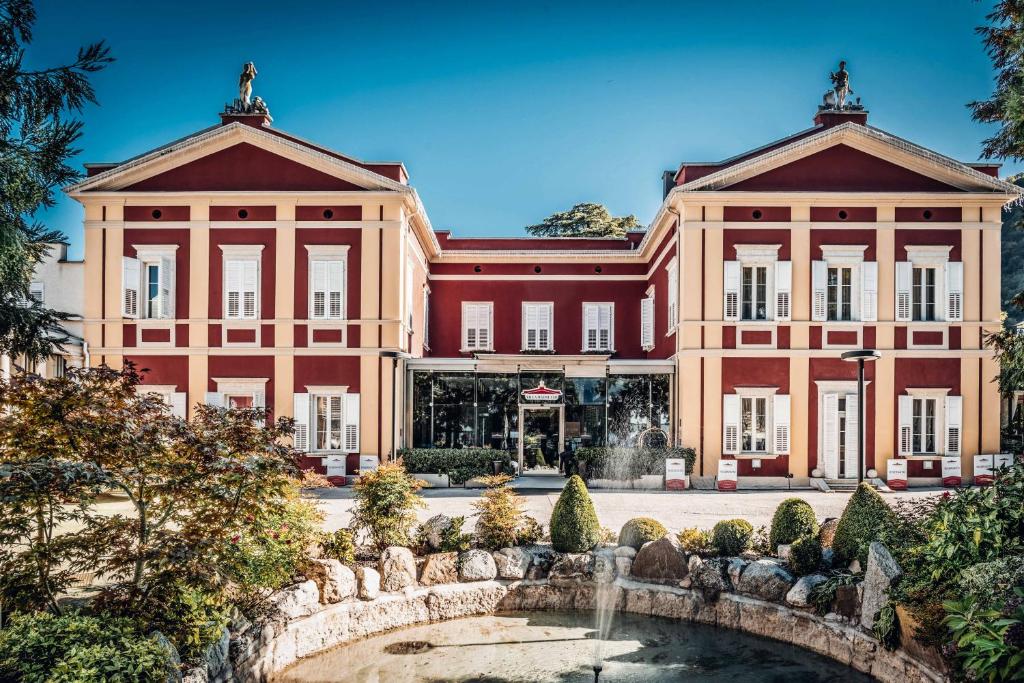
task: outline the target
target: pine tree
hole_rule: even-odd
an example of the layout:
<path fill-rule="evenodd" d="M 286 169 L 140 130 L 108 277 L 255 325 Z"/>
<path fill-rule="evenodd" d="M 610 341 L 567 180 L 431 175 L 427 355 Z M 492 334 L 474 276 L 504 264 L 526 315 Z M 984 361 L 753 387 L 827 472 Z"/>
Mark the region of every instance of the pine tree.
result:
<path fill-rule="evenodd" d="M 532 236 L 545 237 L 623 237 L 630 230 L 641 226 L 634 214 L 623 217 L 613 217 L 604 205 L 593 203 L 582 203 L 574 206 L 570 210 L 553 214 L 540 223 L 526 227 L 526 231 Z"/>
<path fill-rule="evenodd" d="M 75 117 L 87 103 L 95 103 L 94 92 L 88 78 L 112 61 L 108 47 L 101 41 L 80 49 L 73 63 L 39 70 L 24 69 L 25 50 L 31 42 L 36 13 L 31 0 L 0 0 L 0 353 L 33 361 L 55 354 L 67 338 L 59 325 L 68 315 L 48 309 L 28 296 L 34 267 L 47 255 L 47 244 L 64 240 L 60 232 L 48 229 L 34 217 L 39 210 L 53 206 L 55 190 L 77 179 L 79 174 L 67 163 L 78 151 L 73 146 L 82 133 L 82 122 Z"/>
<path fill-rule="evenodd" d="M 1020 159 L 1024 158 L 1024 63 L 1021 58 L 1024 47 L 1024 3 L 1019 0 L 1000 0 L 986 18 L 992 23 L 987 26 L 978 27 L 977 31 L 983 38 L 986 49 L 997 71 L 996 89 L 989 100 L 971 102 L 968 106 L 972 109 L 974 119 L 979 122 L 1000 124 L 1000 129 L 996 135 L 985 140 L 983 152 L 985 157 Z"/>

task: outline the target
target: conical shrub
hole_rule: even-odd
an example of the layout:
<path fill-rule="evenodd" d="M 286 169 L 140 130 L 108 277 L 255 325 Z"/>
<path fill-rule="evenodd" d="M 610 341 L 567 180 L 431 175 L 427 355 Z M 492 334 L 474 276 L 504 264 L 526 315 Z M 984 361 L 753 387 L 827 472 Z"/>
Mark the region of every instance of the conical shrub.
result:
<path fill-rule="evenodd" d="M 770 534 L 770 544 L 773 554 L 780 544 L 791 544 L 801 538 L 808 536 L 816 536 L 819 528 L 816 520 L 814 511 L 810 504 L 799 498 L 793 498 L 785 499 L 777 508 L 772 519 Z"/>
<path fill-rule="evenodd" d="M 891 528 L 896 521 L 896 515 L 874 488 L 866 482 L 862 482 L 849 500 L 836 529 L 832 545 L 835 563 L 841 567 L 858 558 L 862 568 L 866 568 L 868 550 L 871 542 L 879 539 L 884 529 Z"/>
<path fill-rule="evenodd" d="M 573 475 L 566 484 L 553 510 L 550 525 L 552 544 L 555 551 L 575 553 L 588 551 L 596 545 L 600 535 L 599 522 L 585 483 L 578 475 Z"/>

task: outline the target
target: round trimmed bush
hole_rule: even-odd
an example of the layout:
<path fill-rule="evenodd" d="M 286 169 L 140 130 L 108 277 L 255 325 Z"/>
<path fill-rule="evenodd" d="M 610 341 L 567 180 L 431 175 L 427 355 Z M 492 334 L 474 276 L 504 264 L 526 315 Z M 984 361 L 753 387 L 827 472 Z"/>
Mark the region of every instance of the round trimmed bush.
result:
<path fill-rule="evenodd" d="M 751 524 L 744 519 L 732 519 L 718 522 L 712 530 L 712 544 L 719 556 L 735 556 L 751 548 L 754 529 Z"/>
<path fill-rule="evenodd" d="M 832 544 L 835 561 L 839 566 L 846 565 L 855 559 L 859 560 L 861 567 L 866 568 L 868 550 L 871 542 L 880 539 L 884 529 L 891 528 L 896 522 L 896 515 L 873 487 L 866 482 L 862 482 L 849 501 L 837 526 Z"/>
<path fill-rule="evenodd" d="M 669 532 L 659 521 L 646 517 L 630 519 L 622 528 L 618 537 L 618 545 L 632 547 L 638 550 L 647 542 L 659 539 Z"/>
<path fill-rule="evenodd" d="M 790 550 L 789 565 L 797 576 L 804 576 L 816 572 L 820 567 L 822 559 L 822 546 L 817 536 L 805 536 L 792 542 Z"/>
<path fill-rule="evenodd" d="M 781 544 L 790 544 L 803 537 L 818 534 L 818 526 L 813 509 L 807 501 L 797 498 L 789 498 L 781 502 L 773 516 L 770 532 L 769 541 L 773 554 Z"/>
<path fill-rule="evenodd" d="M 554 551 L 561 552 L 579 553 L 589 550 L 595 546 L 600 537 L 601 530 L 596 513 L 585 483 L 578 475 L 573 475 L 566 484 L 553 510 L 550 526 L 550 533 Z"/>

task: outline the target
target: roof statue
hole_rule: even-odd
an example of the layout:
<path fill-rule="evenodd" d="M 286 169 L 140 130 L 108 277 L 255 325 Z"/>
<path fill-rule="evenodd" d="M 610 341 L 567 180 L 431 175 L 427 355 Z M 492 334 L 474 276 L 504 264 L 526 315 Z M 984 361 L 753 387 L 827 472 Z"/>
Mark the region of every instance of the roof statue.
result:
<path fill-rule="evenodd" d="M 850 84 L 850 76 L 847 70 L 845 61 L 840 61 L 838 70 L 830 73 L 830 79 L 832 83 L 832 88 L 826 91 L 823 97 L 823 101 L 818 110 L 845 111 L 862 111 L 864 108 L 859 97 L 853 102 L 847 102 L 848 95 L 855 93 Z"/>
<path fill-rule="evenodd" d="M 232 114 L 269 114 L 269 110 L 264 101 L 258 96 L 252 98 L 252 82 L 258 73 L 253 62 L 248 62 L 243 65 L 239 80 L 239 94 L 232 104 L 225 105 L 225 113 Z"/>

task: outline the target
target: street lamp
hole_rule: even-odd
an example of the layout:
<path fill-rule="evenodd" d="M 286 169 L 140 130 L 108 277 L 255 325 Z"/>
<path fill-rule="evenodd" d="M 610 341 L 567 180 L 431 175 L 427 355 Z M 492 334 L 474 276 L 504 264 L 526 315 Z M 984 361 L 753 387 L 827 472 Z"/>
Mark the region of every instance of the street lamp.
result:
<path fill-rule="evenodd" d="M 875 361 L 882 356 L 876 349 L 859 349 L 845 352 L 841 354 L 841 360 L 858 363 L 858 484 L 864 481 L 864 465 L 866 458 L 864 442 L 864 436 L 866 429 L 866 407 L 864 394 L 865 374 L 865 362 Z"/>

